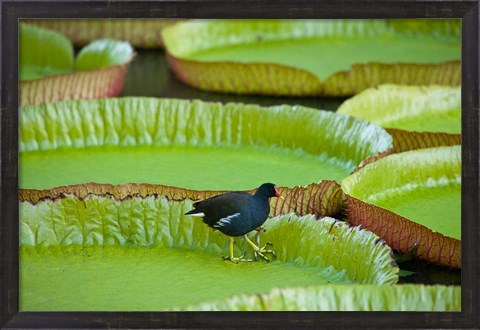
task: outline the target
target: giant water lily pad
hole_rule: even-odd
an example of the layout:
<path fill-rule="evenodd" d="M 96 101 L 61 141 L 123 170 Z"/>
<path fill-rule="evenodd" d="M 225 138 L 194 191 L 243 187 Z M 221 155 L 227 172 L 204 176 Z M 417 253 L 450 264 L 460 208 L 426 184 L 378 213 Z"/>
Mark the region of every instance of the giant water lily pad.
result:
<path fill-rule="evenodd" d="M 461 92 L 459 87 L 433 86 L 410 86 L 384 85 L 377 88 L 368 89 L 344 102 L 339 108 L 338 112 L 364 119 L 384 127 L 394 138 L 394 149 L 398 152 L 421 148 L 461 144 Z"/>
<path fill-rule="evenodd" d="M 194 20 L 179 23 L 164 29 L 162 34 L 169 57 L 169 63 L 180 80 L 195 87 L 205 90 L 243 94 L 294 95 L 302 96 L 313 95 L 343 96 L 355 94 L 366 88 L 385 83 L 420 85 L 438 84 L 460 86 L 460 61 L 461 55 L 460 20 L 426 20 L 414 22 L 410 20 L 394 21 L 386 20 Z"/>
<path fill-rule="evenodd" d="M 96 40 L 80 50 L 78 56 L 74 59 L 74 50 L 71 41 L 58 32 L 25 24 L 20 24 L 20 105 L 35 104 L 81 98 L 88 99 L 120 95 L 127 68 L 134 55 L 132 47 L 129 43 L 110 39 Z"/>
<path fill-rule="evenodd" d="M 391 148 L 391 137 L 381 127 L 352 117 L 298 106 L 278 106 L 266 108 L 254 105 L 209 103 L 199 101 L 147 98 L 122 98 L 88 101 L 77 101 L 22 107 L 20 122 L 20 187 L 40 189 L 87 182 L 110 183 L 116 184 L 134 182 L 158 183 L 193 189 L 250 189 L 264 182 L 273 182 L 280 186 L 300 186 L 325 179 L 340 180 L 347 175 L 365 158 Z"/>
<path fill-rule="evenodd" d="M 68 194 L 75 195 L 77 198 L 82 199 L 92 194 L 104 196 L 107 195 L 122 200 L 133 196 L 145 198 L 152 195 L 156 196 L 163 195 L 168 196 L 173 200 L 183 200 L 188 199 L 196 201 L 208 198 L 228 191 L 218 191 L 206 190 L 198 191 L 178 188 L 170 186 L 150 184 L 131 184 L 115 185 L 107 184 L 88 183 L 76 185 L 58 187 L 47 190 L 20 190 L 20 201 L 28 201 L 32 203 L 36 203 L 44 199 L 51 198 L 56 199 Z M 340 186 L 337 182 L 330 180 L 325 180 L 317 184 L 312 183 L 304 187 L 278 187 L 279 191 L 283 198 L 276 198 L 270 199 L 271 215 L 272 216 L 293 212 L 298 215 L 314 215 L 318 218 L 326 216 L 334 216 L 342 211 L 344 196 Z M 256 191 L 254 190 L 246 191 L 252 194 Z"/>
<path fill-rule="evenodd" d="M 92 19 L 44 19 L 24 20 L 29 24 L 58 31 L 65 35 L 77 46 L 83 46 L 95 40 L 100 39 L 108 38 L 128 41 L 133 46 L 141 48 L 159 48 L 163 47 L 160 31 L 165 27 L 180 21 L 177 19 L 97 19 Z"/>
<path fill-rule="evenodd" d="M 457 268 L 461 268 L 461 159 L 460 146 L 422 149 L 390 155 L 366 166 L 343 180 L 341 184 L 346 195 L 348 220 L 356 225 L 360 224 L 382 237 L 392 248 L 405 253 L 418 245 L 413 252 L 416 257 L 438 264 Z"/>
<path fill-rule="evenodd" d="M 192 199 L 202 198 L 214 192 L 199 192 L 173 188 L 143 186 L 138 194 L 133 194 L 134 187 L 102 187 L 102 195 L 95 192 L 98 187 L 86 185 L 85 190 L 66 187 L 60 196 L 54 191 L 42 191 L 22 190 L 20 210 L 20 309 L 24 311 L 85 310 L 161 310 L 178 308 L 244 293 L 248 294 L 265 293 L 274 288 L 335 283 L 394 284 L 398 279 L 398 269 L 393 261 L 390 248 L 370 232 L 327 217 L 319 220 L 312 215 L 300 217 L 292 213 L 271 218 L 264 225 L 266 232 L 261 235 L 262 242 L 272 241 L 278 256 L 271 263 L 253 262 L 235 264 L 222 260 L 221 255 L 226 254 L 228 249 L 226 236 L 206 226 L 201 220 L 183 214 L 192 208 Z M 242 239 L 238 239 L 235 248 L 236 255 L 249 250 Z"/>
<path fill-rule="evenodd" d="M 457 286 L 446 286 L 436 285 L 432 286 L 416 285 L 403 285 L 389 286 L 367 285 L 324 285 L 304 288 L 295 288 L 275 289 L 265 294 L 235 296 L 222 300 L 204 303 L 194 306 L 189 306 L 184 310 L 219 311 L 353 311 L 461 311 L 461 288 Z"/>

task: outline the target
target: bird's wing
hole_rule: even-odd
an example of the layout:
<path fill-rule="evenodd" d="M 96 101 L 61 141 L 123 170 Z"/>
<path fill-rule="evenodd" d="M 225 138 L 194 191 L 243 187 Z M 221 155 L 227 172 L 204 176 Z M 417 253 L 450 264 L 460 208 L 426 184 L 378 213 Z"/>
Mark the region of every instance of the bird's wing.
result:
<path fill-rule="evenodd" d="M 230 215 L 224 218 L 222 218 L 214 224 L 213 225 L 214 228 L 218 228 L 227 227 L 232 224 L 236 220 L 240 218 L 240 214 L 238 211 L 237 213 Z"/>
<path fill-rule="evenodd" d="M 248 202 L 253 196 L 249 194 L 244 192 L 233 192 L 214 197 L 200 202 L 195 206 L 195 213 L 204 213 L 203 221 L 207 224 L 211 226 L 215 225 L 220 219 L 226 218 L 240 212 L 244 209 Z"/>
<path fill-rule="evenodd" d="M 252 196 L 250 194 L 243 192 L 232 192 L 215 196 L 202 201 L 197 202 L 193 204 L 195 210 L 206 213 L 205 211 L 208 211 L 216 209 L 221 209 L 225 212 L 224 217 L 236 213 L 238 210 L 238 206 L 241 205 Z"/>
<path fill-rule="evenodd" d="M 213 205 L 218 202 L 220 202 L 221 203 L 223 199 L 222 196 L 228 195 L 233 193 L 226 193 L 228 194 L 223 194 L 211 197 L 207 199 L 193 203 L 192 205 L 194 209 L 184 214 L 187 215 L 191 215 L 202 214 L 203 217 L 205 215 L 204 210 L 209 208 L 209 205 Z"/>

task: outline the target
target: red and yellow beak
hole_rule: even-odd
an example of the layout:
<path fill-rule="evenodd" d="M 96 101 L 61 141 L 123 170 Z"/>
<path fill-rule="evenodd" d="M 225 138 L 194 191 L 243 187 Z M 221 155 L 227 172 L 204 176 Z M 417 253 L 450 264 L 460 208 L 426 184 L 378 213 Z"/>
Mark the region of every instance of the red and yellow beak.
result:
<path fill-rule="evenodd" d="M 275 196 L 281 199 L 285 199 L 284 198 L 280 193 L 278 188 L 276 187 L 278 186 L 274 186 L 275 192 Z"/>

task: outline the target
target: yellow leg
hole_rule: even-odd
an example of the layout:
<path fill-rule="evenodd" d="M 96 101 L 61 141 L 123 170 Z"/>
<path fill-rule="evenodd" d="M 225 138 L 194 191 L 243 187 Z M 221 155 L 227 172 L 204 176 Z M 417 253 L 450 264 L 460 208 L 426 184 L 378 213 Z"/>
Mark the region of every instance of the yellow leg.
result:
<path fill-rule="evenodd" d="M 244 255 L 242 255 L 239 257 L 234 257 L 233 253 L 234 249 L 234 239 L 235 238 L 231 237 L 229 239 L 229 255 L 223 257 L 224 260 L 228 260 L 234 263 L 238 263 L 240 261 L 255 261 L 251 259 L 244 259 Z"/>
<path fill-rule="evenodd" d="M 267 250 L 266 247 L 267 245 L 271 245 L 271 243 L 269 242 L 262 248 L 260 248 L 251 241 L 247 236 L 248 235 L 244 235 L 244 237 L 249 244 L 251 245 L 254 250 L 256 258 L 258 256 L 260 256 L 267 262 L 271 261 L 262 253 L 272 253 L 275 257 L 275 252 L 272 250 Z"/>
<path fill-rule="evenodd" d="M 270 253 L 275 257 L 276 257 L 276 253 L 272 250 L 267 249 L 267 248 L 270 244 L 270 246 L 274 245 L 270 242 L 266 242 L 264 246 L 261 248 L 260 248 L 259 252 L 264 253 Z M 267 231 L 262 227 L 260 227 L 256 229 L 255 238 L 256 245 L 259 246 L 260 244 L 260 233 Z"/>
<path fill-rule="evenodd" d="M 230 259 L 233 259 L 234 258 L 233 254 L 234 246 L 234 240 L 232 236 L 229 240 L 229 255 Z"/>

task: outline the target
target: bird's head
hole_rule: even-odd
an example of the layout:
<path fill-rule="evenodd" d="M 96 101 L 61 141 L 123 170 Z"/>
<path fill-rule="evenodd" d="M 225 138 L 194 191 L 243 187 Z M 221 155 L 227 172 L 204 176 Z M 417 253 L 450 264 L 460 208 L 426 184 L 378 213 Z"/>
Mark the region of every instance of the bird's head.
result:
<path fill-rule="evenodd" d="M 255 194 L 256 196 L 260 196 L 265 198 L 276 197 L 282 197 L 276 185 L 272 183 L 263 183 L 257 190 Z"/>

